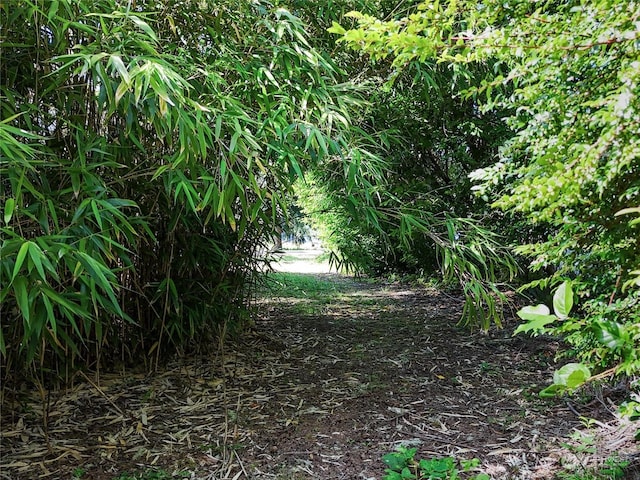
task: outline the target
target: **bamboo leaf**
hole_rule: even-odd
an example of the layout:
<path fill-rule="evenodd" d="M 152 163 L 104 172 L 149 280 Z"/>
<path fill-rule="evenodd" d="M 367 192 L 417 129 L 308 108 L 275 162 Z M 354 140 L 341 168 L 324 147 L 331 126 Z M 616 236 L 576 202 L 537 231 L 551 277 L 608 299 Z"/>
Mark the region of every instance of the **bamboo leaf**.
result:
<path fill-rule="evenodd" d="M 56 209 L 51 199 L 47 199 L 47 204 L 49 212 L 50 217 L 53 221 L 55 229 L 58 230 L 60 229 L 59 224 L 58 218 L 57 214 Z"/>
<path fill-rule="evenodd" d="M 14 266 L 11 281 L 12 282 L 15 280 L 21 268 L 28 253 L 31 243 L 32 242 L 28 241 L 23 243 L 18 252 Z"/>
<path fill-rule="evenodd" d="M 19 308 L 22 314 L 25 324 L 25 333 L 29 330 L 31 315 L 30 305 L 27 288 L 28 282 L 27 278 L 23 276 L 13 279 L 13 284 L 14 294 Z"/>
<path fill-rule="evenodd" d="M 59 294 L 49 287 L 43 287 L 42 290 L 43 294 L 53 301 L 60 309 L 69 321 L 75 334 L 81 339 L 83 338 L 75 320 L 74 317 L 78 317 L 83 318 L 88 316 L 87 312 L 78 305 L 71 302 Z"/>
<path fill-rule="evenodd" d="M 109 58 L 109 64 L 112 64 L 121 77 L 123 82 L 128 86 L 130 84 L 131 80 L 129 73 L 120 56 L 118 55 L 111 55 Z"/>
<path fill-rule="evenodd" d="M 227 161 L 225 157 L 220 158 L 220 175 L 222 182 L 226 182 L 227 165 Z"/>
<path fill-rule="evenodd" d="M 37 271 L 40 276 L 41 280 L 46 281 L 46 278 L 42 263 L 42 258 L 44 257 L 44 253 L 37 244 L 32 243 L 28 249 L 29 255 L 31 260 L 35 266 Z"/>
<path fill-rule="evenodd" d="M 49 9 L 47 15 L 47 21 L 52 22 L 57 13 L 59 6 L 59 0 L 52 0 L 50 4 Z"/>
<path fill-rule="evenodd" d="M 221 138 L 222 117 L 221 114 L 220 116 L 219 114 L 216 118 L 214 132 L 215 139 L 218 140 Z"/>
<path fill-rule="evenodd" d="M 102 264 L 84 252 L 77 251 L 78 259 L 89 273 L 98 286 L 106 293 L 111 303 L 111 305 L 118 314 L 124 316 L 114 291 L 112 283 L 107 278 L 108 275 L 112 280 L 116 280 L 112 272 Z"/>
<path fill-rule="evenodd" d="M 229 153 L 231 154 L 235 153 L 238 140 L 240 137 L 241 133 L 237 130 L 232 136 L 229 146 Z"/>
<path fill-rule="evenodd" d="M 9 197 L 6 201 L 4 209 L 4 222 L 5 224 L 9 224 L 13 215 L 15 207 L 15 200 L 13 197 Z"/>
<path fill-rule="evenodd" d="M 133 15 L 128 16 L 133 22 L 139 28 L 151 38 L 155 42 L 159 41 L 155 33 L 148 23 L 144 21 L 137 16 Z"/>
<path fill-rule="evenodd" d="M 48 322 L 51 326 L 52 332 L 53 330 L 54 335 L 57 335 L 57 322 L 56 317 L 54 313 L 53 307 L 50 300 L 46 295 L 41 295 L 41 299 L 45 307 L 47 314 Z"/>
<path fill-rule="evenodd" d="M 98 208 L 96 201 L 91 201 L 90 203 L 92 211 L 98 225 L 101 230 L 105 227 L 103 227 L 102 217 Z"/>
<path fill-rule="evenodd" d="M 119 104 L 121 100 L 128 91 L 129 91 L 130 87 L 126 82 L 122 81 L 118 86 L 115 93 L 115 104 Z M 141 150 L 145 150 L 142 147 Z M 138 146 L 141 147 L 141 145 Z"/>

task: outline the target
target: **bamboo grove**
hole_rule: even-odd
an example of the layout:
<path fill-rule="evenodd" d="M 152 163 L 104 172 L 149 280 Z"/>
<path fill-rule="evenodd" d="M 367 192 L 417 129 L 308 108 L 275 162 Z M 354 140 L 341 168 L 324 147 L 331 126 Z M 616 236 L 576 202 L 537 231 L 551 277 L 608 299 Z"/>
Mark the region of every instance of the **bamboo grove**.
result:
<path fill-rule="evenodd" d="M 286 212 L 291 186 L 312 165 L 338 170 L 360 155 L 350 117 L 360 100 L 336 79 L 336 66 L 309 45 L 301 22 L 286 10 L 267 8 L 256 2 L 225 2 L 215 7 L 202 2 L 16 1 L 2 2 L 3 29 L 0 95 L 2 99 L 0 192 L 3 218 L 0 268 L 2 277 L 0 347 L 5 372 L 33 371 L 50 379 L 66 379 L 77 365 L 96 370 L 104 363 L 152 367 L 168 351 L 206 351 L 230 329 L 237 329 L 247 322 L 252 283 L 260 269 L 261 253 Z M 353 182 L 368 182 L 366 169 L 357 169 Z"/>

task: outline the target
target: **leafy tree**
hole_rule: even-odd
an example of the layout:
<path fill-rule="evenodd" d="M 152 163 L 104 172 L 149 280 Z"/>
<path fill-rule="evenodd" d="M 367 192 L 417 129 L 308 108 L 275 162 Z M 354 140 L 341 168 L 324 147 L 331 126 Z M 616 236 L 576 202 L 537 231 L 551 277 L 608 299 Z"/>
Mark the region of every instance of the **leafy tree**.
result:
<path fill-rule="evenodd" d="M 358 12 L 349 15 L 358 21 L 358 28 L 347 30 L 336 23 L 331 30 L 353 48 L 369 53 L 375 59 L 393 58 L 393 68 L 405 70 L 411 62 L 434 63 L 479 71 L 488 66 L 480 84 L 466 89 L 465 95 L 482 100 L 482 110 L 509 112 L 505 122 L 516 134 L 503 144 L 495 164 L 472 173 L 477 193 L 507 212 L 549 232 L 547 237 L 521 246 L 516 250 L 532 258 L 531 269 L 551 271 L 551 277 L 533 284 L 556 283 L 567 277 L 575 279 L 574 288 L 588 300 L 583 307 L 586 318 L 580 350 L 593 353 L 594 322 L 603 319 L 632 324 L 637 322 L 638 292 L 623 289 L 640 262 L 637 231 L 615 213 L 639 204 L 640 112 L 639 105 L 640 47 L 637 6 L 634 1 L 556 2 L 531 2 L 512 0 L 505 2 L 450 1 L 421 3 L 411 16 L 386 22 Z"/>

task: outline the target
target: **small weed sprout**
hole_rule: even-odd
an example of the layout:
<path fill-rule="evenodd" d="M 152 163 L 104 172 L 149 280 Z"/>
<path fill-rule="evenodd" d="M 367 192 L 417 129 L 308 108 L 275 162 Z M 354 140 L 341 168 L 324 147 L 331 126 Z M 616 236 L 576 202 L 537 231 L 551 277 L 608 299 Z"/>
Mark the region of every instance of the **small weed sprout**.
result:
<path fill-rule="evenodd" d="M 81 467 L 78 467 L 73 470 L 72 475 L 72 480 L 78 480 L 82 479 L 85 475 L 87 470 Z"/>

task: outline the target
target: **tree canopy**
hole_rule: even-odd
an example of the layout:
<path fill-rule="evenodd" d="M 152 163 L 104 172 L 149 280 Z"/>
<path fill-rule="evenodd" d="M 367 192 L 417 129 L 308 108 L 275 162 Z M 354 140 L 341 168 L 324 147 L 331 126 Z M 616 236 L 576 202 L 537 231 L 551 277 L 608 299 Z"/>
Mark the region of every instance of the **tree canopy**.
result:
<path fill-rule="evenodd" d="M 512 238 L 517 241 L 516 251 L 531 258 L 530 268 L 543 276 L 529 285 L 552 285 L 570 277 L 583 300 L 582 313 L 587 319 L 569 336 L 595 359 L 608 356 L 601 347 L 585 347 L 585 339 L 593 334 L 601 339 L 608 334 L 633 347 L 638 341 L 638 291 L 634 288 L 640 263 L 637 223 L 624 214 L 636 212 L 639 199 L 640 137 L 640 26 L 636 1 L 556 2 L 530 2 L 515 0 L 503 2 L 448 1 L 422 2 L 410 15 L 386 21 L 356 11 L 346 15 L 355 19 L 358 27 L 349 29 L 335 22 L 330 31 L 341 36 L 338 40 L 380 62 L 391 57 L 394 71 L 389 82 L 417 63 L 434 68 L 447 68 L 475 78 L 475 83 L 457 90 L 458 97 L 475 99 L 481 112 L 499 112 L 514 135 L 499 145 L 499 152 L 492 164 L 471 172 L 475 193 L 513 218 L 523 231 L 512 230 Z M 621 335 L 622 324 L 629 328 Z"/>

